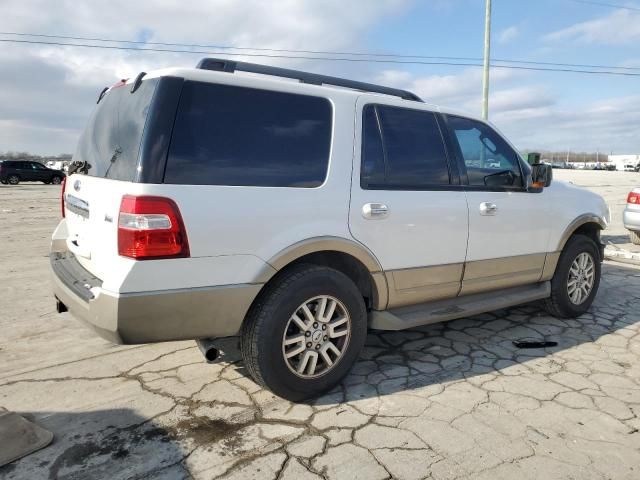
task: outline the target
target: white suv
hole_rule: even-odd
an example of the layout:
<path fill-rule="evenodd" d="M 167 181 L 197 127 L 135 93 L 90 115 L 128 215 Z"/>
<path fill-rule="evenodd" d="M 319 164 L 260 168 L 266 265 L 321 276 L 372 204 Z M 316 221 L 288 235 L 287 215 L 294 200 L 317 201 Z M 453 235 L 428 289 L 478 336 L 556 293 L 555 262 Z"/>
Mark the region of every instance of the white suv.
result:
<path fill-rule="evenodd" d="M 599 233 L 609 223 L 609 210 L 600 196 L 552 179 L 549 165 L 526 165 L 505 138 L 486 122 L 426 104 L 410 92 L 320 75 L 225 60 L 204 59 L 196 69 L 174 68 L 141 75 L 104 90 L 76 151 L 63 194 L 63 219 L 53 234 L 51 260 L 58 311 L 68 311 L 91 324 L 102 337 L 123 344 L 197 339 L 210 360 L 218 355 L 217 344 L 227 337 L 238 337 L 244 362 L 254 379 L 280 396 L 296 400 L 330 389 L 348 372 L 365 342 L 367 329 L 400 330 L 545 298 L 552 315 L 574 318 L 588 310 L 598 289 L 602 256 Z"/>

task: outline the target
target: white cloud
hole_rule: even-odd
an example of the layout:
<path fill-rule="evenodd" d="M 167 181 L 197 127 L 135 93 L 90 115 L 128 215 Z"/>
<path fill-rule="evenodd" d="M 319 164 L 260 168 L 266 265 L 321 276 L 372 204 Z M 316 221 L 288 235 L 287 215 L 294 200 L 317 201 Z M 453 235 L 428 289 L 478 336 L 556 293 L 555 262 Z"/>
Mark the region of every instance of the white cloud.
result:
<path fill-rule="evenodd" d="M 554 105 L 536 109 L 526 109 L 497 113 L 493 119 L 508 135 L 512 135 L 517 144 L 523 148 L 547 148 L 564 149 L 569 146 L 575 151 L 594 151 L 598 149 L 606 153 L 612 150 L 616 152 L 637 151 L 640 132 L 640 94 L 591 102 L 577 107 L 564 104 Z"/>
<path fill-rule="evenodd" d="M 640 58 L 632 58 L 626 60 L 622 62 L 618 65 L 619 67 L 632 68 L 640 68 Z"/>
<path fill-rule="evenodd" d="M 551 42 L 574 41 L 581 43 L 609 45 L 628 45 L 636 43 L 640 40 L 640 16 L 637 12 L 633 12 L 624 10 L 616 10 L 604 17 L 589 21 L 578 23 L 567 28 L 550 33 L 544 36 L 543 39 Z"/>
<path fill-rule="evenodd" d="M 196 0 L 186 3 L 179 0 L 84 2 L 37 0 L 5 0 L 0 3 L 0 18 L 15 31 L 61 34 L 70 33 L 82 36 L 191 43 L 319 50 L 367 50 L 361 41 L 372 26 L 404 11 L 411 0 L 354 0 L 350 2 L 339 0 L 312 1 L 284 0 L 278 2 L 218 0 Z M 0 150 L 31 150 L 37 153 L 71 152 L 102 87 L 120 78 L 166 66 L 192 66 L 205 54 L 153 53 L 3 44 L 0 50 L 0 103 L 2 111 L 0 122 Z M 640 136 L 640 97 L 634 96 L 571 107 L 550 93 L 550 87 L 533 82 L 534 74 L 515 70 L 491 69 L 490 118 L 522 148 L 566 148 L 567 143 L 587 149 L 637 150 Z M 406 70 L 387 70 L 377 75 L 375 67 L 360 63 L 355 64 L 260 58 L 253 58 L 249 61 L 283 65 L 365 80 L 413 90 L 426 100 L 473 114 L 479 114 L 481 98 L 481 69 L 471 68 L 444 75 L 416 75 Z M 604 18 L 615 23 L 605 25 L 586 22 L 552 34 L 551 39 L 591 41 L 603 36 L 608 41 L 623 41 L 617 36 L 640 38 L 638 17 L 617 13 Z M 444 8 L 451 3 L 443 0 L 433 7 Z"/>
<path fill-rule="evenodd" d="M 495 113 L 528 110 L 538 110 L 552 105 L 556 102 L 553 96 L 542 87 L 536 86 L 525 86 L 499 90 L 490 96 L 490 105 L 491 111 Z"/>
<path fill-rule="evenodd" d="M 500 44 L 504 44 L 508 43 L 512 41 L 519 35 L 520 31 L 517 26 L 511 26 L 499 32 L 497 38 L 497 42 Z"/>
<path fill-rule="evenodd" d="M 307 2 L 288 0 L 269 2 L 258 0 L 196 0 L 188 2 L 177 0 L 138 1 L 118 0 L 84 2 L 37 0 L 26 2 L 22 0 L 3 0 L 0 4 L 0 19 L 14 31 L 119 39 L 260 47 L 329 50 L 361 49 L 360 40 L 376 22 L 403 11 L 411 0 L 381 0 L 373 3 L 367 0 Z M 0 133 L 0 150 L 32 150 L 38 153 L 56 153 L 74 150 L 77 137 L 95 103 L 95 98 L 102 87 L 140 72 L 168 66 L 193 66 L 204 54 L 138 52 L 119 50 L 78 48 L 35 45 L 31 46 L 3 43 L 0 51 L 0 101 L 3 124 Z M 326 73 L 337 74 L 355 67 L 338 63 L 317 63 L 309 68 L 309 61 L 271 58 L 253 58 L 249 61 L 321 70 Z M 226 51 L 212 47 L 197 50 Z"/>
<path fill-rule="evenodd" d="M 476 68 L 468 68 L 457 74 L 416 76 L 403 71 L 386 70 L 376 77 L 375 82 L 407 89 L 416 93 L 427 102 L 475 114 L 480 112 L 481 102 L 482 71 Z M 523 72 L 504 69 L 492 69 L 490 79 L 491 84 L 490 95 L 492 109 L 501 110 L 507 110 L 525 101 L 531 103 L 536 95 L 531 88 L 518 88 L 514 90 L 504 87 L 526 76 Z M 548 96 L 544 97 L 548 102 Z"/>
<path fill-rule="evenodd" d="M 637 151 L 640 134 L 640 95 L 589 102 L 577 106 L 571 105 L 552 94 L 546 86 L 534 83 L 531 78 L 534 74 L 515 71 L 493 69 L 491 75 L 491 83 L 489 107 L 490 120 L 521 149 L 566 149 L 569 145 L 573 150 L 588 151 Z M 413 76 L 401 71 L 385 71 L 375 80 L 389 85 L 414 91 L 426 101 L 479 117 L 481 106 L 481 69 L 468 69 L 452 75 L 441 75 Z"/>

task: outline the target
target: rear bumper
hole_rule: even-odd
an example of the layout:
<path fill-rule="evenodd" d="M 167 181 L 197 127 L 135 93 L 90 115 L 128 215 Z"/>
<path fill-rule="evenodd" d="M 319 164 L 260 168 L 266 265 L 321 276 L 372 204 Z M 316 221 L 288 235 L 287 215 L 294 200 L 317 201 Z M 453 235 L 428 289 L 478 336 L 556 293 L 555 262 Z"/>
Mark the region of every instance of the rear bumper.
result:
<path fill-rule="evenodd" d="M 102 337 L 114 343 L 133 344 L 203 338 L 211 338 L 237 335 L 247 311 L 263 285 L 257 284 L 246 284 L 120 294 L 109 292 L 101 288 L 101 282 L 81 267 L 70 252 L 54 252 L 50 255 L 53 289 L 55 297 L 64 304 L 72 315 L 86 322 Z"/>
<path fill-rule="evenodd" d="M 640 231 L 640 209 L 636 210 L 631 210 L 627 206 L 623 212 L 623 224 L 627 230 Z"/>

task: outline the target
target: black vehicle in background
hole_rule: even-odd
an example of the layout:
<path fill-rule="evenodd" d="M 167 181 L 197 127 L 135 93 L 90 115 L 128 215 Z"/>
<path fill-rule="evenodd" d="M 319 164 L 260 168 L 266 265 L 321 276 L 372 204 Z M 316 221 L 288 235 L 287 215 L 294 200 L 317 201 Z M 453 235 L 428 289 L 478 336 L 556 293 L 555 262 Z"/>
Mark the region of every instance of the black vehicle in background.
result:
<path fill-rule="evenodd" d="M 3 184 L 17 185 L 20 181 L 41 181 L 46 184 L 60 184 L 65 177 L 65 173 L 60 170 L 51 169 L 37 162 L 31 161 L 24 161 L 6 160 L 0 163 L 0 182 Z"/>

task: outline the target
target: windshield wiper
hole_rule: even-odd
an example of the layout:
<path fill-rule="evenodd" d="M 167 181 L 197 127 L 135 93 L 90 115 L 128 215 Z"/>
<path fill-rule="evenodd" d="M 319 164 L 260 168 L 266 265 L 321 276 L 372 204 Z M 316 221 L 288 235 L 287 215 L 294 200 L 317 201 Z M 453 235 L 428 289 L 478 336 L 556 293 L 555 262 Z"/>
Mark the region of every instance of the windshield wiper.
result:
<path fill-rule="evenodd" d="M 118 144 L 115 149 L 113 154 L 110 160 L 110 164 L 106 171 L 105 170 L 104 178 L 108 178 L 108 175 L 111 168 L 115 163 L 117 159 L 120 155 L 122 153 L 122 149 Z"/>

